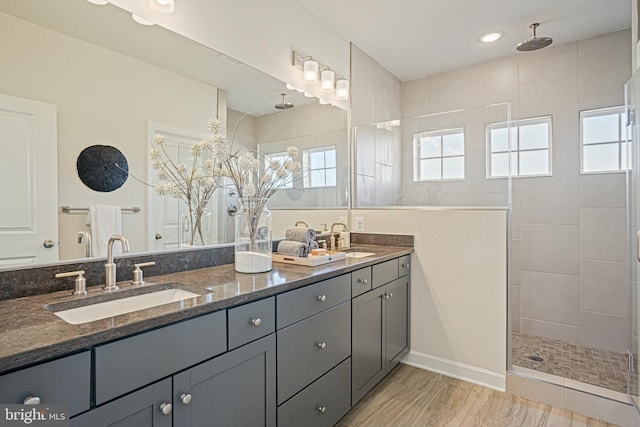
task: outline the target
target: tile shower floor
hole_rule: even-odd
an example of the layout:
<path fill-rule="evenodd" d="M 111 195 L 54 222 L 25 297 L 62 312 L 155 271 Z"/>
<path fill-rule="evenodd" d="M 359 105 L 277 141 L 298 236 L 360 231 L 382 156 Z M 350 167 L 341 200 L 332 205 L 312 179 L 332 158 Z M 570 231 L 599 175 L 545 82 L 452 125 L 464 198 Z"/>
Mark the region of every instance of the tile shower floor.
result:
<path fill-rule="evenodd" d="M 547 338 L 512 332 L 512 364 L 518 366 L 583 382 L 623 393 L 627 392 L 626 374 L 627 370 L 627 358 L 625 354 L 618 353 Z M 536 357 L 542 358 L 541 362 L 531 359 Z"/>

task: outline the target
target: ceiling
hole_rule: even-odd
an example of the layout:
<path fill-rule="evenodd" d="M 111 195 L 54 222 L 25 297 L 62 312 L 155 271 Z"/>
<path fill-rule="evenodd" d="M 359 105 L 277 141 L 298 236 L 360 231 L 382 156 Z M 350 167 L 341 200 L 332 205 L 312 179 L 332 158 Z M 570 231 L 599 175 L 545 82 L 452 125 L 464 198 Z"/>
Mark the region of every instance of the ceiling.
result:
<path fill-rule="evenodd" d="M 554 38 L 554 45 L 585 39 L 631 27 L 631 0 L 374 0 L 297 0 L 346 39 L 352 41 L 403 82 L 444 71 L 517 53 L 514 46 L 532 36 L 529 25 L 534 22 L 541 23 L 536 35 Z M 504 37 L 495 43 L 485 44 L 478 42 L 478 36 L 490 30 L 498 30 L 504 32 Z"/>

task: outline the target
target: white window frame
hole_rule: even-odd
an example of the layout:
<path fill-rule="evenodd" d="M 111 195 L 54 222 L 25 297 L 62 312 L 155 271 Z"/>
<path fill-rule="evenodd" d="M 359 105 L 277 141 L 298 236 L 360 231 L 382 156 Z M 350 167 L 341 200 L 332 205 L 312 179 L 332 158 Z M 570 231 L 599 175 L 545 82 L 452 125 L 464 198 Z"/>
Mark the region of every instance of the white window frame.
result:
<path fill-rule="evenodd" d="M 553 132 L 552 115 L 542 116 L 505 122 L 491 123 L 486 125 L 485 133 L 486 145 L 486 179 L 501 179 L 508 178 L 510 174 L 512 178 L 548 177 L 553 175 L 552 136 Z M 545 123 L 548 125 L 548 145 L 546 148 L 524 149 L 519 149 L 519 141 L 520 127 L 526 125 L 538 124 Z M 536 151 L 548 151 L 548 161 L 549 169 L 548 173 L 538 174 L 520 174 L 520 169 L 519 165 L 521 152 L 534 152 Z M 506 151 L 492 151 L 491 144 L 491 129 L 515 128 L 517 133 L 516 149 L 511 149 L 512 144 L 511 137 L 511 131 L 508 131 L 508 147 Z M 509 156 L 509 174 L 505 175 L 495 176 L 491 175 L 491 168 L 492 154 L 499 154 L 501 153 L 511 153 Z M 514 152 L 518 158 L 517 174 L 513 173 L 514 167 L 511 163 L 511 156 Z"/>
<path fill-rule="evenodd" d="M 429 182 L 460 181 L 464 181 L 466 177 L 466 163 L 465 159 L 466 153 L 465 128 L 462 127 L 458 128 L 444 129 L 433 131 L 425 131 L 413 133 L 412 139 L 413 143 L 413 182 Z M 463 135 L 463 154 L 449 155 L 444 155 L 443 150 L 442 137 L 448 135 L 461 134 Z M 439 137 L 441 142 L 440 147 L 440 155 L 431 157 L 420 157 L 420 139 L 424 137 Z M 444 160 L 450 158 L 463 158 L 463 178 L 444 178 Z M 426 160 L 429 159 L 440 159 L 440 178 L 420 179 L 421 173 L 421 160 Z"/>
<path fill-rule="evenodd" d="M 309 189 L 337 188 L 337 166 L 338 162 L 337 157 L 337 148 L 334 144 L 329 146 L 326 146 L 303 149 L 303 188 Z M 324 163 L 325 167 L 321 168 L 311 169 L 310 166 L 309 155 L 312 153 L 317 153 L 321 152 L 325 153 L 325 161 Z M 324 185 L 313 185 L 311 176 L 313 172 L 325 170 L 325 180 Z M 332 151 L 333 151 L 336 159 L 336 165 L 332 167 L 326 167 L 326 153 Z M 331 169 L 335 174 L 336 185 L 326 185 L 326 175 Z"/>
<path fill-rule="evenodd" d="M 273 153 L 264 154 L 265 169 L 268 169 L 271 161 L 279 161 L 282 166 L 286 160 L 289 159 L 289 155 L 285 152 L 277 152 Z M 293 189 L 293 177 L 291 173 L 289 173 L 289 178 L 278 187 L 284 190 Z M 275 181 L 278 178 L 274 176 L 272 179 Z"/>
<path fill-rule="evenodd" d="M 584 175 L 610 174 L 613 173 L 625 173 L 629 168 L 627 156 L 623 159 L 623 154 L 627 149 L 627 129 L 621 124 L 626 113 L 624 106 L 609 107 L 596 109 L 584 110 L 580 111 L 580 173 Z M 619 127 L 618 132 L 619 137 L 617 141 L 612 141 L 584 144 L 583 118 L 594 117 L 613 114 L 611 113 L 615 113 L 619 115 L 617 123 Z M 584 171 L 584 152 L 585 146 L 611 145 L 618 144 L 618 170 L 588 171 Z M 627 160 L 627 165 L 623 165 L 625 159 Z"/>

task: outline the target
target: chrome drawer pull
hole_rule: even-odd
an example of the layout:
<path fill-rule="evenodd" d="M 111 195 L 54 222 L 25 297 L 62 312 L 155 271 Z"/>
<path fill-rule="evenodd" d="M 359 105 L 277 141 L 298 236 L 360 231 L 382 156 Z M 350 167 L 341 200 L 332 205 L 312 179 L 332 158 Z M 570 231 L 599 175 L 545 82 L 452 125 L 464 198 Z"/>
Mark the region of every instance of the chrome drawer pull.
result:
<path fill-rule="evenodd" d="M 401 267 L 404 268 L 409 268 L 410 266 L 410 264 L 408 263 L 406 264 L 402 264 Z"/>
<path fill-rule="evenodd" d="M 318 342 L 317 345 L 320 349 L 326 349 L 327 345 L 326 342 Z"/>
<path fill-rule="evenodd" d="M 255 327 L 259 327 L 261 324 L 262 323 L 260 318 L 255 318 L 251 320 L 251 324 L 255 326 Z"/>
<path fill-rule="evenodd" d="M 162 403 L 160 406 L 161 413 L 166 416 L 167 415 L 171 414 L 172 410 L 172 404 L 170 403 Z"/>
<path fill-rule="evenodd" d="M 190 404 L 192 399 L 192 395 L 188 393 L 183 393 L 180 397 L 181 404 L 188 405 Z"/>
<path fill-rule="evenodd" d="M 26 398 L 25 398 L 23 402 L 23 404 L 28 405 L 38 405 L 42 402 L 41 401 L 40 397 L 36 396 L 30 396 Z"/>
<path fill-rule="evenodd" d="M 327 408 L 326 406 L 318 406 L 317 408 L 318 412 L 322 413 L 323 415 L 326 412 Z"/>
<path fill-rule="evenodd" d="M 317 297 L 318 300 L 322 302 L 325 302 L 326 300 L 326 295 L 321 295 Z"/>
<path fill-rule="evenodd" d="M 356 280 L 358 281 L 356 282 L 364 284 L 366 285 L 368 282 L 369 281 L 365 278 L 360 278 Z"/>

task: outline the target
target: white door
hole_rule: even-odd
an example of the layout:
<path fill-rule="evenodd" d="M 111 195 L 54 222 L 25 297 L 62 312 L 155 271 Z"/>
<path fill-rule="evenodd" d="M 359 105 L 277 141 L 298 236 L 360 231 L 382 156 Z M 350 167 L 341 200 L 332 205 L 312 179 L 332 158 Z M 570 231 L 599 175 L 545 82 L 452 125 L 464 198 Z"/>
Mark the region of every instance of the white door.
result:
<path fill-rule="evenodd" d="M 186 219 L 184 216 L 186 207 L 176 199 L 171 197 L 158 196 L 153 187 L 149 187 L 149 214 L 148 222 L 149 250 L 164 250 L 187 246 L 190 242 Z M 172 159 L 188 164 L 192 163 L 191 145 L 202 139 L 209 139 L 211 135 L 204 133 L 161 124 L 150 122 L 148 129 L 149 150 L 153 145 L 154 134 L 159 133 L 165 135 L 165 148 Z M 211 229 L 211 235 L 208 244 L 220 243 L 216 224 L 221 208 L 218 194 L 214 194 L 209 204 L 209 210 L 211 214 L 207 219 L 204 226 Z M 156 184 L 155 170 L 149 167 L 149 181 L 152 185 Z"/>
<path fill-rule="evenodd" d="M 0 94 L 0 205 L 0 266 L 11 265 L 56 262 L 58 258 L 57 183 L 57 111 L 55 105 L 8 96 Z"/>

